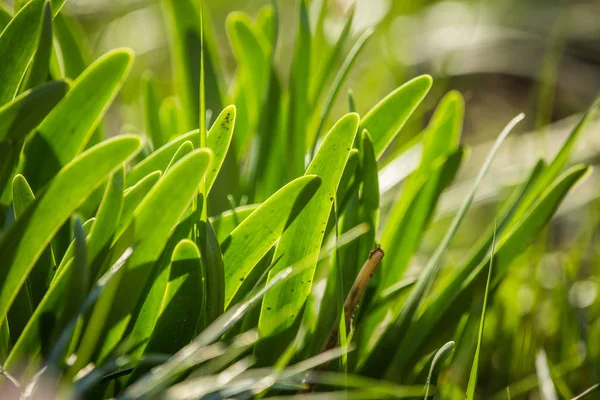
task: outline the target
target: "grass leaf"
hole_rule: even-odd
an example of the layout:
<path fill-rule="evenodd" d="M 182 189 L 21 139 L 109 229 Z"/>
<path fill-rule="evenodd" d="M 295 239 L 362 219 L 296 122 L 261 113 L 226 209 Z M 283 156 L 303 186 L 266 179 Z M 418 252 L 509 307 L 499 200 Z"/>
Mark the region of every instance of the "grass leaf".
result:
<path fill-rule="evenodd" d="M 0 59 L 3 61 L 0 65 L 0 80 L 2 84 L 0 88 L 0 106 L 5 104 L 13 99 L 16 95 L 22 79 L 25 74 L 31 59 L 36 49 L 37 41 L 42 23 L 43 12 L 46 2 L 45 0 L 32 0 L 23 7 L 14 17 L 0 35 Z"/>
<path fill-rule="evenodd" d="M 74 81 L 71 89 L 64 98 L 52 111 L 37 129 L 25 147 L 23 156 L 21 169 L 34 191 L 41 189 L 59 170 L 83 150 L 103 117 L 122 84 L 131 66 L 133 59 L 132 53 L 127 50 L 115 50 L 103 56 L 87 69 L 81 76 Z M 66 136 L 63 132 L 70 132 Z M 89 95 L 94 92 L 94 96 Z"/>
<path fill-rule="evenodd" d="M 302 212 L 310 202 L 321 184 L 321 179 L 315 176 L 307 176 L 296 179 L 285 186 L 272 196 L 241 222 L 221 244 L 225 269 L 225 307 L 229 307 L 231 301 L 242 284 L 243 280 L 248 276 L 254 267 L 277 241 L 283 233 Z"/>
<path fill-rule="evenodd" d="M 306 258 L 308 266 L 302 273 L 285 282 L 279 287 L 266 295 L 262 305 L 259 329 L 260 335 L 269 336 L 281 332 L 290 327 L 298 316 L 309 294 L 319 252 L 338 186 L 352 147 L 359 123 L 358 114 L 348 114 L 337 122 L 328 134 L 305 173 L 319 175 L 323 182 L 311 202 L 283 235 L 279 243 L 274 257 L 279 262 L 269 273 L 270 279 L 282 269 Z"/>
<path fill-rule="evenodd" d="M 422 75 L 411 80 L 398 88 L 382 100 L 364 115 L 361 121 L 360 130 L 366 129 L 372 136 L 377 159 L 379 159 L 412 114 L 427 94 L 432 84 L 432 78 L 427 75 Z M 399 140 L 398 148 L 409 141 L 410 137 L 403 138 Z"/>
<path fill-rule="evenodd" d="M 143 290 L 152 270 L 151 266 L 157 261 L 169 237 L 169 233 L 181 217 L 195 195 L 212 158 L 211 151 L 204 149 L 198 149 L 187 155 L 169 170 L 138 206 L 130 223 L 115 245 L 116 250 L 135 243 L 136 247 L 125 268 L 109 284 L 117 287 L 106 324 L 106 336 L 99 356 L 102 361 L 119 342 L 133 316 L 134 308 L 142 300 Z M 108 289 L 103 293 L 112 293 Z M 162 210 L 157 214 L 156 209 Z"/>

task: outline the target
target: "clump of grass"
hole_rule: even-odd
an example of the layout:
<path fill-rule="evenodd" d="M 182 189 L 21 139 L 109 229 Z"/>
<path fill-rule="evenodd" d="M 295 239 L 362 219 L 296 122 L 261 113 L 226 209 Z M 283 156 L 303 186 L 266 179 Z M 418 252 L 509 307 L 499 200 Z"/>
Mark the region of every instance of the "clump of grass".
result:
<path fill-rule="evenodd" d="M 134 56 L 130 50 L 116 49 L 78 70 L 84 44 L 71 25 L 60 23 L 63 1 L 16 2 L 14 14 L 7 13 L 0 41 L 0 78 L 0 183 L 3 227 L 0 242 L 0 353 L 3 394 L 25 398 L 167 398 L 171 399 L 281 397 L 314 391 L 355 398 L 412 398 L 451 393 L 437 378 L 461 343 L 465 318 L 481 318 L 476 356 L 468 386 L 468 397 L 474 399 L 487 298 L 492 300 L 510 267 L 544 229 L 567 194 L 590 170 L 583 164 L 565 169 L 573 145 L 598 107 L 595 103 L 548 165 L 540 161 L 497 215 L 497 225 L 482 233 L 469 258 L 439 280 L 445 256 L 501 143 L 523 116 L 518 116 L 502 131 L 441 242 L 418 277 L 408 274 L 409 264 L 419 248 L 442 194 L 454 179 L 467 150 L 460 142 L 465 104 L 459 92 L 450 92 L 440 101 L 428 125 L 418 136 L 402 128 L 429 92 L 433 78 L 421 75 L 400 86 L 365 113 L 358 113 L 350 96 L 350 110 L 329 127 L 333 107 L 351 67 L 372 35 L 370 30 L 361 34 L 346 56 L 342 55 L 350 36 L 352 11 L 335 47 L 323 45 L 321 21 L 312 30 L 307 1 L 300 1 L 295 49 L 289 82 L 283 82 L 273 63 L 279 35 L 277 6 L 265 6 L 255 18 L 234 11 L 225 24 L 238 67 L 231 85 L 227 88 L 205 8 L 190 0 L 162 0 L 172 51 L 174 92 L 163 98 L 151 72 L 141 84 L 146 136 L 122 135 L 103 140 L 102 120 L 129 72 Z M 380 212 L 379 173 L 383 156 L 394 159 L 416 144 L 422 146 L 420 162 L 407 179 L 390 211 Z M 483 304 L 483 313 L 471 312 L 472 304 Z M 330 71 L 345 57 L 335 74 Z"/>

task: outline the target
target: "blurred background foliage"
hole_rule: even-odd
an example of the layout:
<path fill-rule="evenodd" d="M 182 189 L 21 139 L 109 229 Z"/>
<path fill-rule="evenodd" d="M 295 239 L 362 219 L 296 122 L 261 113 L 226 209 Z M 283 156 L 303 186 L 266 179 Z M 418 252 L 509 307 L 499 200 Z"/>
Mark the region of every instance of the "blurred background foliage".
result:
<path fill-rule="evenodd" d="M 353 90 L 358 110 L 364 112 L 393 89 L 415 76 L 426 72 L 434 77 L 434 88 L 404 130 L 418 133 L 427 122 L 435 105 L 446 91 L 457 88 L 465 97 L 466 107 L 463 142 L 471 148 L 470 156 L 460 172 L 456 183 L 444 194 L 438 214 L 413 262 L 414 272 L 425 263 L 442 236 L 497 134 L 507 120 L 522 111 L 528 116 L 504 146 L 477 195 L 477 200 L 452 247 L 445 269 L 451 269 L 478 238 L 514 185 L 524 179 L 538 157 L 550 158 L 600 89 L 600 0 L 481 0 L 457 1 L 413 0 L 357 0 L 353 32 L 354 39 L 369 26 L 376 31 L 356 63 L 344 87 Z M 597 223 L 600 217 L 599 174 L 595 173 L 568 197 L 544 235 L 515 264 L 489 310 L 485 328 L 479 382 L 488 394 L 506 398 L 504 387 L 509 384 L 513 398 L 537 385 L 536 355 L 541 347 L 546 351 L 551 374 L 561 397 L 570 398 L 574 392 L 600 381 L 600 302 L 598 298 L 600 271 Z M 136 52 L 135 66 L 107 119 L 107 134 L 142 132 L 144 124 L 140 95 L 141 76 L 147 69 L 156 72 L 163 94 L 173 93 L 168 43 L 159 0 L 69 0 L 64 10 L 70 20 L 86 33 L 90 61 L 115 47 L 128 46 Z M 206 0 L 226 78 L 233 79 L 236 66 L 225 30 L 226 15 L 235 9 L 253 15 L 269 0 Z M 280 39 L 275 57 L 282 81 L 287 83 L 293 50 L 297 6 L 294 0 L 280 0 Z M 341 32 L 352 0 L 312 0 L 313 22 L 323 1 L 330 2 L 321 46 L 332 46 Z M 415 162 L 409 153 L 387 166 L 380 173 L 383 212 L 400 191 L 407 166 Z M 465 383 L 477 336 L 465 333 L 452 366 L 444 378 L 446 382 Z M 573 162 L 596 163 L 600 151 L 599 122 L 594 122 L 579 142 Z M 345 97 L 340 96 L 326 126 L 330 125 L 348 110 Z"/>

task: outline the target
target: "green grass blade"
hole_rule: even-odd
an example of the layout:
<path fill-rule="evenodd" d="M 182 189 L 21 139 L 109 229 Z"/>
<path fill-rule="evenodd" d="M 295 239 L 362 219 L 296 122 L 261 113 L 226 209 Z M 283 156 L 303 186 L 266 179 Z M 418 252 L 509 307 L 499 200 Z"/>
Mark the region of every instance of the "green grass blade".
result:
<path fill-rule="evenodd" d="M 231 142 L 235 126 L 236 114 L 236 106 L 230 105 L 221 112 L 210 129 L 207 136 L 207 147 L 211 149 L 214 155 L 212 166 L 206 175 L 206 187 L 207 193 L 209 193 L 222 167 L 229 149 Z"/>
<path fill-rule="evenodd" d="M 313 58 L 313 69 L 316 63 L 321 64 L 317 70 L 316 77 L 312 83 L 311 98 L 311 104 L 317 104 L 319 101 L 326 86 L 327 81 L 331 75 L 332 71 L 336 71 L 335 63 L 340 56 L 346 42 L 350 36 L 352 26 L 355 14 L 355 6 L 352 5 L 343 28 L 338 39 L 335 44 L 334 48 L 330 50 L 326 57 Z M 323 34 L 319 34 L 320 29 L 322 32 L 322 27 L 325 17 L 324 13 L 327 2 L 322 2 L 322 7 L 321 14 L 318 21 L 315 38 L 316 43 Z M 348 112 L 356 112 L 354 109 Z"/>
<path fill-rule="evenodd" d="M 223 109 L 221 95 L 221 84 L 222 78 L 220 74 L 221 69 L 218 62 L 218 54 L 215 42 L 209 24 L 208 15 L 203 15 L 204 45 L 201 50 L 200 11 L 196 1 L 188 0 L 161 0 L 166 16 L 170 48 L 172 53 L 172 68 L 174 75 L 175 92 L 182 104 L 184 115 L 182 128 L 186 131 L 199 128 L 200 93 L 200 65 L 201 51 L 204 51 L 204 68 L 206 88 L 206 108 L 214 110 Z"/>
<path fill-rule="evenodd" d="M 383 270 L 382 279 L 379 287 L 381 291 L 403 279 L 407 267 L 412 256 L 417 249 L 442 192 L 452 181 L 462 159 L 462 151 L 457 152 L 464 118 L 464 102 L 459 92 L 450 92 L 440 102 L 429 124 L 423 134 L 423 147 L 421 160 L 417 169 L 408 180 L 399 197 L 390 212 L 381 240 L 382 248 L 386 249 L 387 258 L 383 263 L 388 267 Z"/>
<path fill-rule="evenodd" d="M 296 39 L 289 86 L 290 94 L 288 120 L 288 137 L 286 151 L 289 165 L 288 178 L 294 178 L 303 174 L 305 167 L 305 154 L 308 146 L 306 133 L 309 117 L 309 108 L 308 89 L 310 85 L 311 47 L 311 35 L 309 19 L 308 0 L 300 0 Z"/>
<path fill-rule="evenodd" d="M 239 127 L 235 140 L 237 149 L 245 149 L 249 135 L 255 129 L 266 90 L 269 76 L 271 56 L 271 48 L 267 38 L 259 31 L 252 26 L 252 22 L 246 14 L 239 12 L 233 12 L 228 16 L 226 24 L 228 36 L 237 62 L 236 83 L 234 97 L 236 105 L 241 107 L 240 115 L 242 123 Z"/>
<path fill-rule="evenodd" d="M 204 306 L 199 300 L 202 296 L 203 286 L 201 269 L 200 252 L 194 243 L 189 240 L 183 240 L 177 245 L 173 252 L 165 295 L 160 315 L 149 342 L 146 347 L 146 351 L 154 353 L 174 354 L 187 344 L 193 339 L 200 313 Z M 175 338 L 172 334 L 174 330 L 178 333 Z"/>
<path fill-rule="evenodd" d="M 405 336 L 406 328 L 410 323 L 431 284 L 442 266 L 442 261 L 445 253 L 472 202 L 478 187 L 489 168 L 499 148 L 514 126 L 523 119 L 524 115 L 518 115 L 504 128 L 487 157 L 475 180 L 474 184 L 454 218 L 449 229 L 431 257 L 413 289 L 397 315 L 393 320 L 393 328 L 380 333 L 379 340 L 368 339 L 371 345 L 362 347 L 363 353 L 359 357 L 358 368 L 373 374 L 382 367 L 386 368 L 393 357 L 386 348 L 391 341 L 397 342 L 398 335 Z M 376 362 L 377 366 L 372 365 Z"/>
<path fill-rule="evenodd" d="M 222 241 L 221 247 L 225 269 L 225 307 L 229 307 L 231 301 L 247 276 L 256 265 L 276 242 L 282 234 L 306 207 L 310 202 L 321 184 L 321 179 L 314 176 L 305 176 L 292 181 L 272 196 L 260 206 L 233 230 L 229 236 Z"/>
<path fill-rule="evenodd" d="M 0 4 L 0 32 L 2 32 L 6 26 L 11 22 L 12 16 L 10 12 L 6 9 L 6 5 L 2 4 Z"/>
<path fill-rule="evenodd" d="M 194 147 L 191 141 L 186 141 L 180 146 L 169 163 L 166 169 L 165 168 L 165 173 L 167 173 L 171 167 L 188 154 L 192 152 L 194 149 Z"/>
<path fill-rule="evenodd" d="M 133 59 L 131 52 L 127 50 L 115 50 L 101 57 L 78 78 L 74 81 L 71 89 L 64 98 L 53 110 L 37 129 L 31 139 L 25 147 L 23 161 L 21 169 L 34 191 L 41 189 L 59 170 L 83 150 L 115 97 L 125 78 L 131 66 Z M 70 132 L 66 136 L 63 132 Z M 94 92 L 94 96 L 89 95 Z"/>
<path fill-rule="evenodd" d="M 135 211 L 139 205 L 160 179 L 163 174 L 159 171 L 155 171 L 150 173 L 133 186 L 124 191 L 123 198 L 122 210 L 119 218 L 116 233 L 117 231 L 117 237 L 121 234 L 124 228 L 128 226 L 131 221 Z"/>
<path fill-rule="evenodd" d="M 193 143 L 194 139 L 198 137 L 199 131 L 196 129 L 174 139 L 159 149 L 157 149 L 148 157 L 133 167 L 127 177 L 127 187 L 130 187 L 134 185 L 149 174 L 158 171 L 164 172 L 173 157 L 179 148 L 184 142 L 189 141 Z"/>
<path fill-rule="evenodd" d="M 192 214 L 190 213 L 173 229 L 165 247 L 156 263 L 152 268 L 151 275 L 147 286 L 144 290 L 141 300 L 134 312 L 135 317 L 127 328 L 126 341 L 127 357 L 136 362 L 143 359 L 146 347 L 154 329 L 162 309 L 169 278 L 173 253 L 176 247 L 182 240 L 186 240 L 192 231 L 193 223 Z M 131 377 L 127 380 L 131 381 Z"/>
<path fill-rule="evenodd" d="M 361 164 L 362 186 L 360 190 L 360 199 L 365 219 L 370 229 L 370 237 L 369 242 L 373 242 L 378 229 L 379 221 L 380 196 L 377 165 L 373 143 L 370 133 L 366 130 L 362 132 L 362 140 L 361 151 L 362 155 Z"/>
<path fill-rule="evenodd" d="M 28 206 L 33 203 L 35 198 L 34 194 L 26 180 L 22 175 L 17 175 L 13 180 L 13 186 L 12 184 L 13 192 L 13 204 L 15 216 L 18 219 L 25 211 Z"/>
<path fill-rule="evenodd" d="M 105 191 L 96 214 L 96 221 L 91 231 L 87 246 L 88 256 L 88 262 L 90 266 L 90 276 L 93 282 L 98 278 L 102 272 L 101 267 L 107 256 L 116 232 L 123 205 L 123 195 L 125 176 L 124 168 L 122 168 L 111 175 L 107 183 Z"/>
<path fill-rule="evenodd" d="M 162 132 L 167 143 L 173 140 L 184 132 L 183 126 L 185 125 L 184 120 L 184 114 L 180 104 L 176 98 L 171 96 L 164 99 L 160 105 L 159 114 L 160 124 Z"/>
<path fill-rule="evenodd" d="M 90 280 L 87 250 L 86 239 L 87 234 L 84 229 L 81 220 L 75 217 L 74 228 L 74 251 L 73 264 L 71 268 L 67 290 L 69 294 L 69 300 L 65 303 L 58 323 L 54 330 L 56 335 L 63 331 L 70 321 L 78 315 L 87 295 L 90 286 Z"/>
<path fill-rule="evenodd" d="M 0 141 L 7 141 L 21 143 L 27 133 L 36 127 L 51 111 L 67 93 L 69 86 L 66 82 L 56 81 L 35 88 L 23 93 L 13 100 L 0 108 Z"/>
<path fill-rule="evenodd" d="M 198 224 L 199 234 L 197 240 L 202 258 L 203 279 L 205 283 L 203 291 L 205 300 L 201 318 L 199 322 L 198 331 L 203 329 L 221 315 L 225 308 L 225 265 L 219 242 L 213 229 L 210 222 L 202 222 Z"/>
<path fill-rule="evenodd" d="M 160 103 L 161 103 L 157 78 L 152 72 L 149 71 L 143 75 L 142 81 L 143 95 L 142 93 L 145 125 L 146 133 L 151 140 L 154 149 L 158 149 L 168 142 L 169 138 L 164 135 L 161 128 L 160 119 Z"/>
<path fill-rule="evenodd" d="M 186 156 L 170 169 L 144 199 L 135 211 L 133 219 L 119 240 L 116 248 L 129 247 L 130 244 L 136 243 L 134 252 L 121 274 L 112 281 L 114 285 L 118 285 L 106 325 L 106 334 L 99 356 L 102 360 L 119 342 L 132 317 L 133 310 L 139 302 L 148 278 L 152 270 L 151 266 L 157 261 L 169 237 L 169 233 L 184 213 L 197 191 L 205 172 L 208 168 L 212 158 L 211 151 L 204 149 L 198 149 Z M 157 215 L 156 210 L 162 210 Z"/>
<path fill-rule="evenodd" d="M 257 209 L 261 204 L 250 204 L 252 205 L 243 206 L 221 213 L 210 218 L 211 225 L 214 230 L 218 242 L 221 243 L 227 238 L 234 229 Z"/>
<path fill-rule="evenodd" d="M 21 221 L 17 221 L 0 243 L 0 250 L 5 260 L 13 260 L 9 271 L 4 270 L 4 277 L 2 281 L 2 294 L 5 298 L 9 297 L 11 288 L 19 287 L 27 273 L 27 268 L 32 265 L 50 241 L 53 235 L 83 200 L 114 170 L 139 150 L 140 142 L 137 137 L 123 136 L 108 141 L 85 152 L 63 169 L 50 184 L 48 188 L 26 211 Z M 44 338 L 39 336 L 39 332 L 48 331 L 48 327 L 43 327 L 42 315 L 58 315 L 48 310 L 52 307 L 60 311 L 65 306 L 61 298 L 50 294 L 57 286 L 53 284 L 24 331 L 6 363 L 6 368 L 16 368 L 27 356 L 38 357 L 42 350 Z M 67 280 L 62 280 L 63 290 Z M 63 276 L 66 269 L 58 275 Z"/>
<path fill-rule="evenodd" d="M 15 97 L 22 79 L 25 74 L 30 61 L 36 49 L 37 41 L 39 35 L 45 2 L 44 0 L 32 0 L 17 13 L 0 35 L 0 58 L 2 62 L 0 65 L 0 80 L 2 84 L 0 88 L 0 105 L 4 105 Z"/>
<path fill-rule="evenodd" d="M 109 174 L 139 150 L 140 140 L 130 136 L 123 136 L 94 147 L 63 168 L 51 182 L 43 194 L 10 229 L 0 241 L 0 256 L 10 266 L 0 272 L 0 315 L 4 315 L 25 278 L 53 236 L 68 217 Z"/>
<path fill-rule="evenodd" d="M 149 394 L 155 393 L 159 389 L 166 386 L 176 377 L 182 372 L 195 365 L 194 359 L 198 357 L 199 353 L 208 350 L 208 346 L 213 343 L 242 319 L 247 312 L 258 302 L 263 298 L 263 296 L 290 276 L 292 272 L 292 268 L 287 268 L 281 272 L 267 283 L 263 288 L 254 294 L 247 300 L 242 303 L 235 305 L 226 311 L 206 329 L 201 334 L 196 337 L 192 343 L 181 350 L 165 363 L 155 368 L 132 385 L 125 391 L 122 398 L 126 399 L 139 398 Z"/>
<path fill-rule="evenodd" d="M 427 94 L 432 84 L 432 78 L 427 75 L 422 75 L 406 83 L 395 90 L 382 100 L 369 111 L 365 115 L 361 121 L 360 130 L 367 129 L 373 138 L 375 151 L 378 160 L 386 149 Z M 402 137 L 397 146 L 400 147 L 409 141 L 410 137 Z"/>
<path fill-rule="evenodd" d="M 440 327 L 457 321 L 459 316 L 471 300 L 476 283 L 481 283 L 482 273 L 485 267 L 490 261 L 489 257 L 482 259 L 479 263 L 467 269 L 452 279 L 449 283 L 426 308 L 418 319 L 414 322 L 412 332 L 401 344 L 393 363 L 399 365 L 413 359 L 414 352 L 422 348 L 424 340 L 432 340 L 431 335 L 439 332 Z M 580 166 L 573 168 L 566 172 L 541 195 L 538 201 L 516 227 L 508 231 L 503 231 L 500 235 L 494 258 L 494 268 L 492 280 L 493 290 L 503 277 L 513 260 L 527 248 L 543 227 L 547 224 L 562 201 L 572 188 L 578 182 L 589 172 L 589 168 Z"/>
<path fill-rule="evenodd" d="M 551 185 L 564 169 L 578 139 L 583 133 L 588 125 L 596 116 L 600 107 L 600 98 L 597 98 L 578 123 L 573 129 L 550 164 L 545 169 L 539 178 L 535 183 L 533 188 L 528 192 L 526 197 L 517 211 L 511 220 L 509 227 L 514 227 L 528 211 L 532 204 L 534 204 L 547 187 Z"/>
<path fill-rule="evenodd" d="M 311 202 L 283 235 L 277 247 L 275 259 L 281 258 L 269 274 L 270 279 L 282 269 L 306 258 L 308 267 L 276 289 L 266 295 L 262 305 L 259 329 L 261 335 L 268 336 L 284 331 L 292 325 L 299 314 L 311 290 L 311 284 L 316 266 L 320 247 L 322 243 L 338 185 L 347 162 L 357 131 L 359 119 L 357 114 L 348 114 L 337 122 L 328 134 L 305 173 L 319 175 L 323 182 Z"/>
<path fill-rule="evenodd" d="M 491 258 L 489 265 L 486 285 L 484 295 L 483 304 L 479 326 L 477 344 L 474 359 L 472 365 L 467 388 L 466 399 L 469 400 L 474 400 L 477 382 L 480 355 L 483 337 L 485 322 L 485 316 L 487 309 L 487 303 L 490 290 L 490 284 L 493 266 L 493 258 Z M 496 236 L 494 233 L 494 236 L 491 248 L 490 255 L 495 254 Z"/>
<path fill-rule="evenodd" d="M 41 23 L 40 34 L 38 41 L 36 50 L 28 70 L 20 87 L 21 92 L 42 84 L 48 80 L 50 62 L 50 58 L 52 51 L 52 41 L 53 37 L 52 30 L 52 13 L 50 4 L 46 3 L 43 11 L 43 15 Z"/>
<path fill-rule="evenodd" d="M 22 94 L 7 104 L 0 108 L 0 192 L 8 189 L 8 184 L 13 175 L 18 162 L 26 135 L 42 121 L 46 116 L 63 97 L 69 88 L 65 82 L 52 82 Z"/>
<path fill-rule="evenodd" d="M 324 104 L 323 109 L 316 132 L 313 136 L 314 137 L 311 149 L 311 155 L 314 155 L 319 137 L 320 134 L 329 115 L 340 90 L 346 79 L 353 65 L 361 51 L 373 33 L 373 29 L 367 29 L 359 38 L 347 56 L 339 70 L 333 82 Z"/>
<path fill-rule="evenodd" d="M 426 400 L 431 397 L 433 397 L 433 393 L 429 393 L 431 385 L 437 383 L 437 376 L 439 375 L 439 371 L 443 364 L 450 358 L 454 351 L 455 346 L 455 342 L 451 341 L 441 347 L 435 354 L 432 361 L 426 381 L 425 392 L 424 400 Z"/>
<path fill-rule="evenodd" d="M 61 64 L 64 70 L 63 73 L 65 78 L 76 79 L 87 67 L 91 59 L 90 51 L 85 41 L 86 34 L 83 28 L 75 18 L 67 16 L 62 12 L 55 16 L 53 23 L 54 33 L 56 41 L 60 50 Z"/>
<path fill-rule="evenodd" d="M 201 268 L 200 253 L 195 244 L 187 238 L 178 243 L 173 251 L 170 264 L 160 272 L 158 279 L 160 288 L 157 292 L 159 301 L 152 305 L 156 308 L 155 314 L 149 335 L 147 344 L 143 343 L 141 347 L 144 354 L 174 354 L 182 348 L 190 343 L 194 336 L 201 311 L 205 308 L 202 299 L 204 287 Z M 129 382 L 133 382 L 142 375 L 146 368 L 137 367 L 129 378 Z M 154 282 L 151 291 L 155 288 L 156 282 Z M 177 335 L 172 334 L 177 331 Z"/>
<path fill-rule="evenodd" d="M 28 321 L 31 317 L 35 308 L 31 296 L 29 278 L 26 283 L 22 286 L 8 312 L 7 318 L 10 329 L 10 340 L 14 344 L 25 327 Z M 15 216 L 17 220 L 21 217 L 27 207 L 32 204 L 35 198 L 33 193 L 22 175 L 17 175 L 13 180 L 12 191 L 13 205 Z"/>

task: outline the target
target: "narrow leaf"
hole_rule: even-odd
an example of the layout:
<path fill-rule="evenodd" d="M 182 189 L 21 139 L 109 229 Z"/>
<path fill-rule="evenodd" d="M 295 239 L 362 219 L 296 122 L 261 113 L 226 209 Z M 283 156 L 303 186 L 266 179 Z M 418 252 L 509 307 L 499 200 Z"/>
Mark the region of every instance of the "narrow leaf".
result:
<path fill-rule="evenodd" d="M 391 93 L 366 113 L 361 122 L 360 129 L 367 129 L 372 136 L 377 159 L 380 158 L 386 149 L 427 94 L 432 84 L 432 78 L 427 75 L 422 75 L 404 84 Z M 399 147 L 409 141 L 410 137 L 400 137 Z"/>
<path fill-rule="evenodd" d="M 227 308 L 244 280 L 255 266 L 275 243 L 311 200 L 321 184 L 321 179 L 314 176 L 305 176 L 289 183 L 272 196 L 241 222 L 221 244 L 225 269 L 225 305 Z"/>
<path fill-rule="evenodd" d="M 74 81 L 72 88 L 65 97 L 52 111 L 37 129 L 24 149 L 22 170 L 34 191 L 40 189 L 65 165 L 82 151 L 107 110 L 122 84 L 131 66 L 133 57 L 129 50 L 117 50 L 108 53 L 99 59 Z"/>

